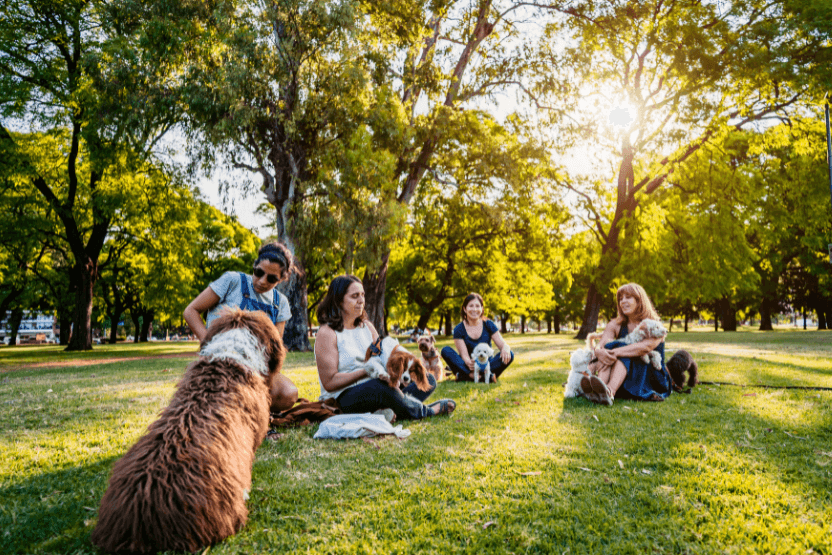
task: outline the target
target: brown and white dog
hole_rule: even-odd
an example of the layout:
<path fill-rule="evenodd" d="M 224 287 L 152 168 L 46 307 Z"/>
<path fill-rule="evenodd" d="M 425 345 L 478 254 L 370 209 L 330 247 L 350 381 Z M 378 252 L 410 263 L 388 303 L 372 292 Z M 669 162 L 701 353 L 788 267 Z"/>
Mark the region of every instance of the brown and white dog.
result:
<path fill-rule="evenodd" d="M 256 451 L 268 431 L 271 382 L 282 366 L 285 355 L 280 333 L 264 313 L 229 309 L 210 326 L 197 360 L 188 367 L 169 404 L 143 437 L 114 465 L 108 488 L 101 502 L 97 524 L 91 535 L 91 542 L 106 552 L 140 554 L 171 550 L 191 552 L 220 541 L 238 532 L 247 521 L 248 512 L 245 504 L 251 484 L 251 473 Z"/>
<path fill-rule="evenodd" d="M 427 370 L 421 360 L 416 357 L 406 349 L 398 345 L 397 341 L 389 336 L 379 341 L 377 339 L 367 350 L 364 358 L 356 357 L 356 361 L 364 368 L 369 376 L 386 382 L 392 387 L 406 387 L 412 382 L 416 383 L 417 388 L 426 392 L 430 387 Z"/>
<path fill-rule="evenodd" d="M 440 363 L 440 355 L 436 349 L 434 336 L 428 332 L 417 339 L 417 344 L 422 356 L 422 361 L 427 370 L 434 376 L 437 382 L 441 381 L 443 377 L 443 372 Z"/>

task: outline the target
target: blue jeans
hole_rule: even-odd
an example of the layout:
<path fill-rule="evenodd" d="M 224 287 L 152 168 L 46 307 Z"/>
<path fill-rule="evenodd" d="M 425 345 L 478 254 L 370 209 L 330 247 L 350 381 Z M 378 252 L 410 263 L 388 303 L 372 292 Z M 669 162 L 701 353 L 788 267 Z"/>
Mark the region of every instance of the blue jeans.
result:
<path fill-rule="evenodd" d="M 452 372 L 456 377 L 457 381 L 473 381 L 473 376 L 460 355 L 452 347 L 446 346 L 441 351 L 441 356 Z M 489 359 L 489 364 L 493 375 L 499 377 L 502 373 L 514 360 L 514 354 L 511 350 L 511 360 L 506 364 L 503 363 L 499 352 Z"/>
<path fill-rule="evenodd" d="M 395 388 L 380 380 L 374 379 L 358 384 L 343 391 L 337 398 L 341 411 L 345 413 L 364 413 L 386 408 L 392 409 L 396 415 L 397 419 L 421 419 L 434 414 L 423 403 L 436 388 L 436 381 L 433 375 L 428 374 L 428 379 L 430 386 L 428 391 L 422 391 L 417 388 L 415 383 L 410 384 L 402 390 Z"/>

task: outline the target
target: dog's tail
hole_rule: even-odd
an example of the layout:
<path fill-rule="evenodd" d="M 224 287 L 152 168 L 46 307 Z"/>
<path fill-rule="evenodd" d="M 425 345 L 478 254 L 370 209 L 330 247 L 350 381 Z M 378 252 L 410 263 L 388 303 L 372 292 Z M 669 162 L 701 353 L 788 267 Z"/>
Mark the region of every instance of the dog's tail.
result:
<path fill-rule="evenodd" d="M 603 334 L 595 332 L 596 333 L 591 333 L 587 335 L 586 342 L 587 349 L 594 350 Z"/>

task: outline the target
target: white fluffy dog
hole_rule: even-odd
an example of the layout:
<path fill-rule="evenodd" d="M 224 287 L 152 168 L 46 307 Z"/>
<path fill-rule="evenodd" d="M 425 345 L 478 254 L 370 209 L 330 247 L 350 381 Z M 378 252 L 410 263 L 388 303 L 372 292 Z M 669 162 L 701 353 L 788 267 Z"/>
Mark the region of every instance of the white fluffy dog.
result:
<path fill-rule="evenodd" d="M 666 336 L 668 332 L 661 322 L 650 319 L 643 319 L 636 328 L 621 340 L 628 345 L 639 342 L 645 339 L 650 338 L 658 339 Z M 649 353 L 645 354 L 640 357 L 644 362 L 650 364 L 655 368 L 661 370 L 661 357 L 659 353 L 655 351 Z"/>
<path fill-rule="evenodd" d="M 478 343 L 472 352 L 472 357 L 475 364 L 473 375 L 474 382 L 479 384 L 479 376 L 481 372 L 484 374 L 484 383 L 490 383 L 492 374 L 489 359 L 494 355 L 494 351 L 487 343 Z"/>
<path fill-rule="evenodd" d="M 572 398 L 582 396 L 581 380 L 585 377 L 590 377 L 591 373 L 589 366 L 590 362 L 594 359 L 594 342 L 602 336 L 596 332 L 588 335 L 586 342 L 586 347 L 577 350 L 572 353 L 570 359 L 570 371 L 565 388 L 564 398 Z"/>

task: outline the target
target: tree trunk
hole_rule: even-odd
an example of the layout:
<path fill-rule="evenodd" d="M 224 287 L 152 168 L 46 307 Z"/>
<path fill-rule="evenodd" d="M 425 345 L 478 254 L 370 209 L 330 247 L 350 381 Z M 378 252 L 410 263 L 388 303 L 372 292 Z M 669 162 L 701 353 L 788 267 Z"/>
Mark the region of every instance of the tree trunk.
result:
<path fill-rule="evenodd" d="M 772 318 L 772 314 L 776 308 L 777 304 L 777 300 L 773 299 L 766 295 L 763 298 L 760 304 L 759 310 L 761 319 L 759 330 L 762 331 L 773 331 Z"/>
<path fill-rule="evenodd" d="M 520 332 L 523 334 L 527 333 L 526 332 L 526 317 L 523 315 L 521 315 L 520 324 Z"/>
<path fill-rule="evenodd" d="M 562 325 L 560 312 L 559 310 L 555 312 L 553 320 L 554 328 L 554 333 L 556 334 L 560 334 Z"/>
<path fill-rule="evenodd" d="M 719 301 L 719 310 L 722 323 L 722 327 L 723 331 L 737 331 L 737 322 L 736 311 L 732 304 L 730 299 L 726 297 Z"/>
<path fill-rule="evenodd" d="M 23 309 L 19 307 L 12 309 L 9 321 L 10 338 L 9 342 L 9 346 L 13 346 L 17 345 L 17 339 L 23 315 Z"/>
<path fill-rule="evenodd" d="M 151 332 L 152 322 L 155 316 L 155 310 L 151 309 L 144 311 L 142 315 L 141 329 L 137 336 L 140 342 L 148 342 Z"/>
<path fill-rule="evenodd" d="M 120 314 L 116 315 L 114 310 L 110 317 L 111 321 L 110 330 L 109 344 L 115 344 L 117 341 L 117 334 L 118 322 Z"/>
<path fill-rule="evenodd" d="M 593 333 L 597 330 L 599 313 L 601 304 L 601 299 L 594 281 L 588 288 L 582 325 L 575 337 L 577 339 L 585 340 L 589 333 Z"/>
<path fill-rule="evenodd" d="M 552 323 L 553 317 L 548 317 L 546 318 L 547 330 L 547 334 L 551 334 L 552 332 Z"/>
<path fill-rule="evenodd" d="M 501 333 L 506 335 L 507 331 L 507 322 L 509 318 L 509 316 L 506 312 L 502 315 L 504 316 L 501 321 Z"/>
<path fill-rule="evenodd" d="M 365 292 L 365 309 L 371 322 L 378 332 L 381 337 L 386 337 L 388 334 L 385 312 L 385 294 L 386 280 L 389 262 L 390 253 L 386 252 L 383 256 L 381 262 L 376 270 L 371 272 L 369 268 L 365 271 L 364 278 L 362 280 Z"/>
<path fill-rule="evenodd" d="M 674 317 L 671 317 L 669 323 L 668 333 L 672 332 L 672 329 L 674 321 Z"/>
<path fill-rule="evenodd" d="M 77 261 L 73 271 L 73 276 L 77 284 L 73 321 L 73 332 L 68 345 L 65 351 L 83 351 L 92 350 L 92 334 L 91 319 L 95 282 L 97 278 L 98 265 L 96 260 L 89 257 L 82 261 Z"/>
<path fill-rule="evenodd" d="M 133 307 L 130 312 L 130 318 L 133 323 L 133 342 L 138 344 L 140 340 L 141 322 L 141 316 L 137 307 Z"/>
<path fill-rule="evenodd" d="M 452 314 L 449 310 L 445 316 L 445 336 L 452 336 L 453 332 L 452 321 Z"/>
<path fill-rule="evenodd" d="M 282 282 L 279 286 L 280 291 L 288 297 L 293 317 L 286 323 L 283 336 L 284 345 L 287 350 L 295 352 L 307 352 L 311 350 L 306 316 L 307 310 L 307 293 L 306 278 L 302 267 L 299 263 L 300 273 L 291 275 L 287 281 Z"/>
<path fill-rule="evenodd" d="M 688 328 L 689 318 L 687 313 L 685 313 L 684 316 L 684 331 L 687 332 L 688 332 Z"/>
<path fill-rule="evenodd" d="M 432 315 L 433 309 L 426 309 L 429 311 L 421 313 L 417 324 L 417 328 L 421 330 L 425 330 L 430 319 Z"/>
<path fill-rule="evenodd" d="M 68 345 L 71 335 L 72 321 L 70 312 L 67 310 L 58 309 L 59 325 L 59 344 L 63 346 Z"/>

